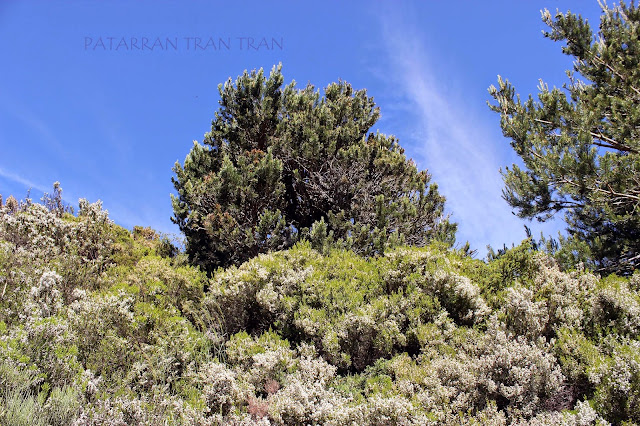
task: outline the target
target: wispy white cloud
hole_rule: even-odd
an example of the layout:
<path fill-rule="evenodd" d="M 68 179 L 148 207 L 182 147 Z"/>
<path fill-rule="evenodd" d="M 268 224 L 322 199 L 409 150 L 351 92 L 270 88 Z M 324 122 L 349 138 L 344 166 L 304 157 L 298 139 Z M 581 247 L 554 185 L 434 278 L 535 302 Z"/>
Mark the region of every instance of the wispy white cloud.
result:
<path fill-rule="evenodd" d="M 30 180 L 0 167 L 0 177 L 8 180 L 23 186 L 27 188 L 27 189 L 31 188 L 43 193 L 49 191 L 45 186 L 35 183 Z"/>
<path fill-rule="evenodd" d="M 512 214 L 510 208 L 502 198 L 503 183 L 499 171 L 507 154 L 500 150 L 507 144 L 488 129 L 489 124 L 475 118 L 480 115 L 469 105 L 469 101 L 444 84 L 449 76 L 438 75 L 428 51 L 421 43 L 418 31 L 399 15 L 390 14 L 382 21 L 383 36 L 390 71 L 389 75 L 394 88 L 399 87 L 402 94 L 416 112 L 417 120 L 415 124 L 408 124 L 407 132 L 414 135 L 409 152 L 416 154 L 418 164 L 430 172 L 448 201 L 446 205 L 459 225 L 458 242 L 469 240 L 474 248 L 484 254 L 484 248 L 488 243 L 497 248 L 521 241 L 525 236 L 523 227 L 526 223 Z M 560 226 L 554 222 L 545 224 L 529 224 L 535 232 L 556 233 Z M 484 100 L 472 100 L 484 107 Z M 489 125 L 496 127 L 497 121 Z"/>

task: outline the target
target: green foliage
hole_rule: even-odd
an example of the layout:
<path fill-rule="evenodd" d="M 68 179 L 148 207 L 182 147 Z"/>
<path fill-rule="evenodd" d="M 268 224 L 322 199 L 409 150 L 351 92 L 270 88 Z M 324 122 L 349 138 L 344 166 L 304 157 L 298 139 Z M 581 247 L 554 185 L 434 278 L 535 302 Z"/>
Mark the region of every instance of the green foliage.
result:
<path fill-rule="evenodd" d="M 505 251 L 500 256 L 495 256 L 489 264 L 490 271 L 484 275 L 490 279 L 487 284 L 496 290 L 500 290 L 510 285 L 515 281 L 519 282 L 525 285 L 531 285 L 534 276 L 539 270 L 540 265 L 539 260 L 533 254 L 531 244 L 526 239 L 518 246 Z"/>
<path fill-rule="evenodd" d="M 581 269 L 563 273 L 551 258 L 532 249 L 530 242 L 504 251 L 484 263 L 437 242 L 425 247 L 398 247 L 367 259 L 341 246 L 321 220 L 309 240 L 284 251 L 260 255 L 242 265 L 218 270 L 213 278 L 175 257 L 162 257 L 157 232 L 137 226 L 132 233 L 110 223 L 101 209 L 77 216 L 56 213 L 32 202 L 13 211 L 3 210 L 0 277 L 8 284 L 0 324 L 0 422 L 4 424 L 308 424 L 579 424 L 638 421 L 638 339 L 640 327 L 639 275 L 601 279 Z M 60 267 L 65 258 L 57 243 L 85 253 L 82 257 L 69 256 L 69 264 L 94 275 L 86 281 Z M 101 248 L 95 251 L 73 238 L 92 238 Z"/>
<path fill-rule="evenodd" d="M 597 384 L 594 399 L 596 407 L 607 414 L 608 419 L 616 423 L 625 420 L 640 421 L 640 352 L 638 342 L 636 341 L 630 344 L 620 345 L 614 349 L 613 354 L 602 363 L 590 370 L 590 379 Z"/>
<path fill-rule="evenodd" d="M 554 346 L 554 352 L 562 367 L 563 373 L 574 386 L 574 391 L 592 396 L 593 389 L 590 383 L 588 374 L 593 365 L 598 365 L 604 356 L 600 353 L 596 344 L 588 339 L 583 333 L 570 328 L 563 328 L 559 330 L 557 339 Z"/>
<path fill-rule="evenodd" d="M 379 110 L 364 90 L 356 91 L 346 82 L 334 83 L 325 88 L 323 97 L 311 84 L 298 91 L 294 82 L 283 87 L 284 78 L 278 65 L 267 78 L 262 70 L 244 74 L 219 86 L 220 105 L 202 146 L 196 142 L 182 165 L 176 163 L 174 184 L 179 196 L 173 197 L 174 219 L 187 238 L 187 251 L 192 262 L 210 272 L 221 266 L 237 265 L 261 253 L 290 247 L 302 237 L 310 237 L 318 245 L 330 240 L 345 248 L 367 255 L 381 253 L 388 247 L 403 243 L 422 247 L 434 239 L 453 244 L 455 228 L 443 215 L 444 199 L 426 171 L 418 171 L 414 163 L 407 159 L 395 138 L 369 132 L 379 117 Z"/>
<path fill-rule="evenodd" d="M 640 24 L 640 8 L 622 3 L 612 8 L 604 6 L 598 36 L 593 36 L 591 26 L 580 15 L 557 13 L 554 18 L 548 10 L 543 11 L 543 19 L 551 29 L 544 35 L 555 41 L 565 41 L 563 52 L 575 58 L 573 71 L 568 71 L 569 82 L 561 88 L 550 88 L 541 81 L 537 101 L 531 96 L 523 103 L 509 82 L 499 78 L 499 87 L 490 86 L 489 92 L 498 103 L 489 107 L 501 115 L 501 125 L 504 135 L 511 140 L 511 145 L 524 162 L 524 168 L 514 165 L 503 173 L 505 184 L 504 197 L 521 217 L 546 220 L 559 211 L 565 211 L 570 237 L 560 254 L 564 261 L 579 260 L 603 272 L 629 274 L 640 265 L 640 133 L 640 40 L 637 35 Z"/>
<path fill-rule="evenodd" d="M 390 356 L 403 350 L 418 351 L 421 325 L 428 323 L 444 309 L 460 324 L 473 324 L 481 321 L 489 311 L 480 294 L 480 290 L 466 277 L 438 269 L 438 265 L 444 265 L 449 261 L 435 249 L 398 249 L 388 252 L 384 257 L 366 260 L 349 251 L 333 250 L 326 256 L 322 256 L 305 242 L 286 252 L 269 255 L 262 255 L 239 268 L 234 267 L 215 275 L 205 302 L 215 300 L 215 314 L 222 315 L 223 333 L 232 334 L 242 330 L 255 333 L 272 329 L 287 338 L 314 344 L 319 352 L 331 363 L 342 369 L 361 371 L 377 359 Z"/>

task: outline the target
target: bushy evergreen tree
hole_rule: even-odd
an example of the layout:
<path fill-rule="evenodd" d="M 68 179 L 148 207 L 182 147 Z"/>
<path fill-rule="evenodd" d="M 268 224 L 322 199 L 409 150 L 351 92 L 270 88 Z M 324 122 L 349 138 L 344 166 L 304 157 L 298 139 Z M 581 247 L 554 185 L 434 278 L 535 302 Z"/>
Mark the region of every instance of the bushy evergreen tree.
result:
<path fill-rule="evenodd" d="M 242 73 L 235 82 L 230 79 L 220 87 L 220 106 L 202 145 L 196 142 L 182 165 L 176 162 L 173 182 L 178 194 L 173 196 L 174 220 L 187 237 L 187 251 L 192 261 L 210 271 L 220 266 L 238 264 L 262 252 L 290 247 L 300 238 L 307 236 L 320 245 L 332 242 L 366 255 L 380 253 L 387 247 L 400 243 L 422 246 L 434 238 L 452 244 L 456 227 L 443 215 L 444 199 L 426 171 L 419 171 L 411 160 L 407 160 L 396 138 L 369 132 L 379 117 L 379 110 L 364 90 L 355 91 L 347 82 L 334 83 L 325 88 L 323 97 L 311 84 L 298 90 L 293 82 L 283 87 L 282 66 L 276 66 L 267 78 L 262 70 Z"/>
<path fill-rule="evenodd" d="M 505 183 L 504 197 L 521 217 L 546 220 L 558 211 L 566 211 L 569 238 L 563 241 L 566 253 L 576 260 L 585 260 L 602 272 L 629 273 L 640 266 L 640 8 L 622 3 L 612 8 L 604 7 L 598 34 L 594 36 L 590 24 L 579 15 L 558 13 L 553 17 L 546 9 L 541 16 L 551 29 L 544 35 L 555 41 L 566 42 L 562 52 L 575 58 L 573 70 L 567 72 L 569 80 L 562 88 L 550 88 L 541 81 L 537 101 L 531 96 L 523 103 L 509 82 L 499 78 L 499 87 L 490 87 L 490 93 L 498 103 L 490 107 L 501 115 L 501 126 L 504 134 L 523 161 L 523 168 L 515 165 L 503 172 Z"/>

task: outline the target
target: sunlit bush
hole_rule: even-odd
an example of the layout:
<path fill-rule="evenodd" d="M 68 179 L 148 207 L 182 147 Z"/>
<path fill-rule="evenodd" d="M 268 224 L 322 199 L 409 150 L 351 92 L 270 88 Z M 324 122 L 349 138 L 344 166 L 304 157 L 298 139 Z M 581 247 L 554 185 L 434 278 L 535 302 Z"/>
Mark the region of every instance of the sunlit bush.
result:
<path fill-rule="evenodd" d="M 580 269 L 565 274 L 548 256 L 533 251 L 528 244 L 504 251 L 486 263 L 440 246 L 395 248 L 378 257 L 365 258 L 326 245 L 320 253 L 304 242 L 287 251 L 261 255 L 240 266 L 216 271 L 212 278 L 190 265 L 151 228 L 136 227 L 132 233 L 110 222 L 101 205 L 82 202 L 77 217 L 53 198 L 46 205 L 12 202 L 0 209 L 0 424 L 69 425 L 181 424 L 185 425 L 388 424 L 438 425 L 443 424 L 548 424 L 581 425 L 640 422 L 640 276 L 602 278 Z"/>

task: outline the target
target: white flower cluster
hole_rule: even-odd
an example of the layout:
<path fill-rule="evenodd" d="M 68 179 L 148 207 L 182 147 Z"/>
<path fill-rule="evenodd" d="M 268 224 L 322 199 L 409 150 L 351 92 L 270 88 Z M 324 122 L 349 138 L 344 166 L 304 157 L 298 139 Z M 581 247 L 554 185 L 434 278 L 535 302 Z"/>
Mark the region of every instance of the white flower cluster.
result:
<path fill-rule="evenodd" d="M 605 327 L 611 327 L 620 334 L 634 336 L 640 336 L 640 294 L 630 288 L 629 284 L 623 281 L 617 281 L 598 289 L 593 296 L 592 305 L 592 315 L 597 322 Z"/>
<path fill-rule="evenodd" d="M 43 310 L 43 315 L 50 315 L 55 311 L 58 302 L 69 303 L 74 289 L 79 287 L 90 288 L 98 279 L 101 272 L 105 270 L 111 250 L 112 242 L 109 232 L 110 221 L 107 212 L 102 210 L 100 201 L 92 204 L 84 200 L 80 200 L 80 211 L 78 217 L 58 215 L 41 204 L 26 204 L 14 211 L 5 206 L 0 209 L 0 267 L 8 272 L 0 275 L 0 294 L 12 301 L 3 307 L 6 312 L 0 312 L 0 320 L 18 316 L 25 307 L 21 306 L 23 301 L 39 299 L 39 309 Z M 58 274 L 58 278 L 54 278 L 53 273 Z M 49 307 L 44 306 L 51 303 Z"/>
<path fill-rule="evenodd" d="M 236 375 L 223 364 L 211 362 L 203 366 L 199 374 L 200 381 L 204 384 L 203 395 L 208 413 L 217 413 L 223 416 L 228 415 L 235 403 L 242 398 L 242 393 L 236 382 Z"/>
<path fill-rule="evenodd" d="M 549 338 L 554 336 L 561 328 L 580 329 L 590 321 L 590 317 L 600 315 L 591 306 L 602 302 L 607 298 L 602 294 L 609 294 L 606 290 L 602 291 L 597 288 L 598 279 L 592 274 L 580 271 L 569 274 L 560 271 L 555 263 L 550 258 L 538 252 L 535 256 L 538 269 L 533 281 L 528 288 L 523 282 L 506 288 L 505 302 L 501 309 L 509 330 L 518 335 L 524 336 L 533 341 L 542 336 Z"/>
<path fill-rule="evenodd" d="M 606 412 L 611 413 L 616 417 L 622 418 L 629 417 L 633 419 L 640 419 L 640 341 L 632 340 L 625 344 L 618 345 L 614 350 L 612 356 L 589 370 L 589 378 L 596 386 L 595 402 L 597 407 Z"/>
<path fill-rule="evenodd" d="M 570 274 L 561 272 L 556 264 L 547 255 L 536 253 L 537 261 L 541 266 L 533 281 L 536 289 L 537 298 L 546 300 L 549 313 L 549 325 L 554 331 L 562 327 L 580 328 L 584 320 L 583 310 L 589 294 L 595 290 L 598 281 L 597 277 L 590 273 L 579 271 Z"/>
<path fill-rule="evenodd" d="M 432 288 L 426 290 L 433 292 L 447 310 L 452 317 L 457 319 L 463 323 L 472 324 L 480 321 L 491 312 L 491 310 L 480 294 L 480 289 L 468 278 L 452 272 L 446 272 L 442 270 L 438 270 L 433 277 Z"/>
<path fill-rule="evenodd" d="M 31 288 L 29 296 L 29 303 L 26 304 L 26 308 L 29 312 L 29 317 L 48 317 L 56 314 L 63 306 L 60 289 L 61 285 L 62 277 L 55 272 L 51 271 L 46 271 L 41 277 L 37 285 Z"/>
<path fill-rule="evenodd" d="M 267 397 L 270 417 L 276 424 L 297 424 L 304 423 L 323 424 L 335 420 L 336 412 L 346 405 L 347 400 L 328 386 L 335 376 L 336 369 L 320 358 L 314 357 L 310 354 L 300 358 L 297 370 L 293 373 L 286 376 L 283 380 L 284 385 L 275 393 Z"/>
<path fill-rule="evenodd" d="M 564 378 L 555 358 L 549 352 L 545 341 L 540 341 L 535 344 L 529 342 L 519 336 L 515 338 L 500 328 L 500 326 L 492 322 L 488 331 L 484 338 L 484 345 L 481 349 L 476 366 L 478 374 L 480 389 L 485 389 L 487 393 L 486 397 L 497 400 L 507 401 L 507 411 L 529 416 L 537 410 L 541 403 L 541 398 L 551 396 L 560 391 Z"/>
<path fill-rule="evenodd" d="M 518 335 L 525 336 L 530 339 L 535 340 L 541 335 L 547 326 L 549 319 L 549 315 L 547 303 L 543 300 L 538 301 L 534 301 L 534 292 L 530 289 L 518 286 L 519 287 L 508 287 L 506 301 L 504 308 L 506 319 L 509 329 Z"/>
<path fill-rule="evenodd" d="M 611 424 L 603 419 L 589 403 L 585 401 L 578 401 L 573 412 L 542 412 L 530 419 L 525 420 L 521 419 L 513 423 L 514 426 L 546 426 L 550 425 L 567 426 L 589 426 L 591 425 L 606 426 Z"/>

